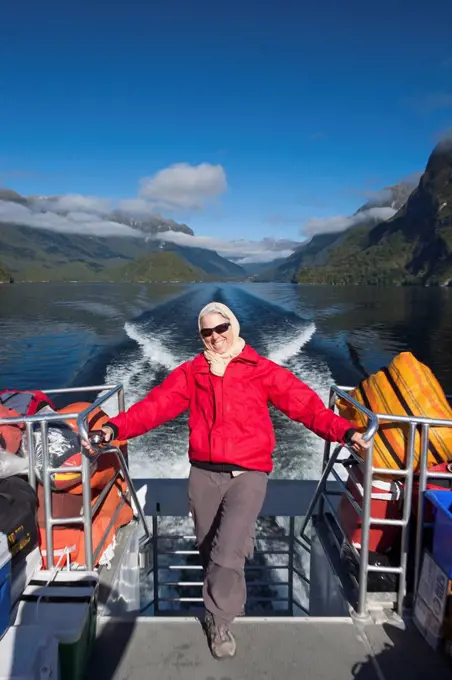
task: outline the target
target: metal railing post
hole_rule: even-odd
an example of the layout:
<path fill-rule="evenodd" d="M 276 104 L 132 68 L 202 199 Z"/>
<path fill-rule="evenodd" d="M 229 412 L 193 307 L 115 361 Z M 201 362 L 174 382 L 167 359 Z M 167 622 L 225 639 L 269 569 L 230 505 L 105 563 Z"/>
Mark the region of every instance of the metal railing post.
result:
<path fill-rule="evenodd" d="M 429 439 L 429 425 L 423 423 L 421 433 L 421 448 L 419 474 L 419 483 L 417 505 L 417 516 L 415 546 L 414 571 L 414 590 L 416 591 L 419 582 L 420 574 L 423 540 L 424 506 L 424 493 L 426 489 L 427 479 L 427 467 Z"/>
<path fill-rule="evenodd" d="M 152 531 L 154 543 L 153 556 L 153 584 L 154 606 L 154 615 L 158 616 L 159 612 L 159 577 L 158 570 L 159 572 L 158 563 L 158 517 L 154 514 L 152 517 Z"/>
<path fill-rule="evenodd" d="M 92 518 L 91 497 L 90 474 L 90 466 L 89 453 L 82 450 L 82 486 L 83 508 L 84 532 L 85 554 L 85 562 L 87 570 L 92 571 L 94 564 L 92 533 Z"/>
<path fill-rule="evenodd" d="M 294 542 L 295 520 L 294 516 L 290 516 L 289 521 L 289 544 L 288 567 L 288 610 L 289 616 L 293 616 L 293 594 L 294 566 Z"/>
<path fill-rule="evenodd" d="M 50 477 L 48 471 L 49 464 L 48 457 L 48 422 L 43 420 L 40 424 L 41 433 L 42 455 L 42 479 L 44 494 L 44 503 L 45 525 L 46 538 L 47 560 L 47 568 L 50 569 L 54 567 L 54 556 L 53 545 L 52 502 Z"/>
<path fill-rule="evenodd" d="M 327 466 L 330 459 L 331 442 L 325 441 L 323 457 L 322 468 L 322 476 L 324 471 Z M 324 515 L 324 503 L 323 494 L 321 494 L 319 500 L 318 511 L 320 516 Z"/>
<path fill-rule="evenodd" d="M 28 479 L 31 486 L 36 492 L 36 461 L 34 441 L 33 427 L 33 423 L 27 421 L 26 426 L 27 441 L 28 463 Z"/>
<path fill-rule="evenodd" d="M 412 421 L 409 426 L 409 430 L 407 444 L 407 454 L 406 467 L 407 475 L 405 479 L 405 487 L 403 509 L 403 524 L 401 532 L 401 559 L 400 564 L 401 572 L 399 576 L 399 582 L 397 602 L 397 613 L 402 617 L 404 600 L 406 592 L 406 579 L 407 563 L 409 544 L 409 533 L 411 513 L 412 498 L 413 480 L 414 455 L 416 426 Z"/>
<path fill-rule="evenodd" d="M 358 598 L 357 617 L 362 618 L 367 618 L 367 586 L 369 559 L 370 518 L 371 504 L 371 498 L 373 475 L 373 466 L 374 440 L 372 440 L 364 462 L 363 491 L 363 503 L 361 533 L 361 546 L 359 568 L 359 589 Z"/>
<path fill-rule="evenodd" d="M 331 442 L 325 441 L 323 454 L 322 467 L 322 475 L 326 467 L 330 458 Z M 336 401 L 336 396 L 334 390 L 330 388 L 328 403 L 328 407 L 334 412 L 334 408 Z M 324 513 L 324 503 L 323 494 L 321 494 L 319 499 L 318 512 L 321 517 Z"/>
<path fill-rule="evenodd" d="M 118 392 L 118 411 L 122 413 L 125 409 L 125 396 L 124 389 L 123 385 L 121 385 Z"/>

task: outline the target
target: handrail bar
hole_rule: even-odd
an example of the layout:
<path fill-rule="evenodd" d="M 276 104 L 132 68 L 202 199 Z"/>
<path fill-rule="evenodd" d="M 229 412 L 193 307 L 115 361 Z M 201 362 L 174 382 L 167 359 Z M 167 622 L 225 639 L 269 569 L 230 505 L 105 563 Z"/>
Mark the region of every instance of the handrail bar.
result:
<path fill-rule="evenodd" d="M 377 415 L 353 398 L 345 391 L 335 385 L 333 385 L 330 390 L 352 405 L 367 416 L 368 421 L 367 428 L 363 435 L 364 441 L 370 441 L 377 431 L 379 425 Z"/>
<path fill-rule="evenodd" d="M 102 390 L 110 390 L 121 385 L 122 384 L 109 384 L 105 385 L 87 386 L 77 387 L 61 388 L 46 390 L 42 390 L 43 393 L 48 395 L 51 394 L 61 394 L 81 392 L 98 392 Z"/>
<path fill-rule="evenodd" d="M 77 421 L 77 426 L 79 431 L 80 437 L 84 442 L 88 443 L 89 439 L 87 424 L 88 415 L 98 408 L 106 401 L 124 388 L 121 382 L 119 384 L 110 389 L 104 394 L 98 397 L 90 406 L 80 413 L 78 414 Z"/>
<path fill-rule="evenodd" d="M 344 385 L 336 385 L 337 388 L 343 391 L 350 392 L 354 390 L 355 388 L 354 386 Z M 445 395 L 447 400 L 452 399 L 452 394 L 447 393 Z"/>
<path fill-rule="evenodd" d="M 425 424 L 436 427 L 452 427 L 452 420 L 441 419 L 437 419 L 423 416 L 400 416 L 392 414 L 377 413 L 375 414 L 379 421 L 387 421 L 394 422 L 411 423 L 421 425 Z"/>
<path fill-rule="evenodd" d="M 415 422 L 418 424 L 428 424 L 437 427 L 443 426 L 450 427 L 452 424 L 452 420 L 431 418 L 423 416 L 405 416 L 392 414 L 378 413 L 374 413 L 369 410 L 347 394 L 355 389 L 354 387 L 346 386 L 332 385 L 331 390 L 354 405 L 359 410 L 365 413 L 372 413 L 379 421 L 384 420 L 390 420 L 394 422 L 407 422 L 405 423 Z M 447 400 L 452 400 L 452 394 L 445 394 Z"/>
<path fill-rule="evenodd" d="M 24 415 L 4 418 L 0 418 L 0 424 L 38 423 L 42 422 L 61 421 L 65 421 L 73 419 L 75 420 L 80 414 L 78 412 L 70 413 L 49 412 L 41 413 L 39 412 L 35 415 Z"/>

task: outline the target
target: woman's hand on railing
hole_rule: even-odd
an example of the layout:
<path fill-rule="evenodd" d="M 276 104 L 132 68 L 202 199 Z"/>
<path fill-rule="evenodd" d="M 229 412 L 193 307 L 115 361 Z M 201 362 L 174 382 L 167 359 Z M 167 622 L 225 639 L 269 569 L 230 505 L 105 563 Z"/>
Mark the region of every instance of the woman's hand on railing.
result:
<path fill-rule="evenodd" d="M 101 432 L 103 436 L 102 444 L 103 443 L 109 443 L 113 440 L 114 436 L 114 434 L 113 430 L 110 426 L 106 425 L 102 427 L 100 431 L 96 431 L 96 433 Z"/>
<path fill-rule="evenodd" d="M 98 447 L 111 442 L 113 438 L 114 434 L 112 429 L 108 426 L 104 426 L 99 430 L 93 430 L 88 433 L 88 441 L 82 440 L 82 445 L 92 454 L 96 452 L 94 447 Z"/>
<path fill-rule="evenodd" d="M 359 432 L 355 432 L 352 436 L 350 440 L 350 445 L 353 450 L 358 454 L 362 456 L 366 453 L 370 446 L 370 441 L 364 439 L 364 435 Z"/>

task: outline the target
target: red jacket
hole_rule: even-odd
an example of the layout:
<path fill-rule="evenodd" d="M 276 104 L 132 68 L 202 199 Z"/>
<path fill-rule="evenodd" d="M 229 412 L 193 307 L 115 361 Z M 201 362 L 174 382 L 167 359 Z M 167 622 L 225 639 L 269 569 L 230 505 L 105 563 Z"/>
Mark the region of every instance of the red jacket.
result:
<path fill-rule="evenodd" d="M 176 417 L 189 407 L 189 460 L 216 463 L 231 463 L 242 467 L 268 472 L 272 471 L 272 454 L 276 442 L 268 407 L 268 401 L 292 419 L 300 422 L 323 438 L 332 441 L 344 442 L 345 435 L 351 428 L 350 422 L 336 415 L 326 407 L 318 395 L 288 370 L 261 356 L 247 344 L 241 354 L 230 362 L 222 378 L 213 376 L 203 353 L 175 369 L 162 383 L 151 390 L 145 398 L 109 421 L 117 428 L 118 439 L 128 439 L 142 434 Z"/>

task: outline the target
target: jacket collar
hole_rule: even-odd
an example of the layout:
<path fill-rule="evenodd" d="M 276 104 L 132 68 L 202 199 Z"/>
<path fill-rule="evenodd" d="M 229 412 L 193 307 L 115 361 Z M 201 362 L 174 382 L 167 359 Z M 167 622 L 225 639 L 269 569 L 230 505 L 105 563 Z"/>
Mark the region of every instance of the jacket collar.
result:
<path fill-rule="evenodd" d="M 231 361 L 231 363 L 240 362 L 254 365 L 258 363 L 259 355 L 252 347 L 246 344 L 241 353 Z M 199 353 L 192 361 L 192 368 L 194 373 L 209 373 L 210 371 L 209 365 L 203 353 Z"/>

